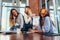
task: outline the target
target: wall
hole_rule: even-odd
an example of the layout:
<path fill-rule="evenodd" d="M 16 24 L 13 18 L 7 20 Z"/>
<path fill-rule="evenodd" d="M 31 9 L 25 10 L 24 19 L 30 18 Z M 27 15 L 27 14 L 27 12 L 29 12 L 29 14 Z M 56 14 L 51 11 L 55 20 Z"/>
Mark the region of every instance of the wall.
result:
<path fill-rule="evenodd" d="M 31 7 L 33 14 L 34 12 L 37 16 L 39 13 L 40 5 L 39 1 L 40 3 L 40 0 L 29 0 L 29 6 Z"/>

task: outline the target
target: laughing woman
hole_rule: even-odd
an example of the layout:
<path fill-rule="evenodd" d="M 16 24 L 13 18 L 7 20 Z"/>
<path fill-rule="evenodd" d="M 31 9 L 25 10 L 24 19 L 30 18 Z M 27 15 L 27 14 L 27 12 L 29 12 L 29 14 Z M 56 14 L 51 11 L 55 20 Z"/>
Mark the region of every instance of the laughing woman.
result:
<path fill-rule="evenodd" d="M 48 11 L 44 8 L 43 7 L 40 11 L 39 15 L 40 17 L 40 21 L 39 19 L 40 23 L 40 26 L 38 26 L 37 30 L 31 30 L 32 32 L 36 32 L 49 33 L 58 33 L 56 27 L 55 28 L 51 19 Z"/>
<path fill-rule="evenodd" d="M 32 24 L 32 12 L 30 6 L 26 6 L 25 9 L 25 13 L 23 18 L 24 20 L 24 25 L 22 31 L 29 31 L 30 28 L 31 30 L 33 25 Z"/>
<path fill-rule="evenodd" d="M 10 13 L 9 24 L 11 28 L 9 29 L 12 31 L 16 30 L 18 28 L 22 29 L 23 25 L 23 18 L 21 14 L 19 13 L 18 12 L 16 9 L 11 9 Z"/>

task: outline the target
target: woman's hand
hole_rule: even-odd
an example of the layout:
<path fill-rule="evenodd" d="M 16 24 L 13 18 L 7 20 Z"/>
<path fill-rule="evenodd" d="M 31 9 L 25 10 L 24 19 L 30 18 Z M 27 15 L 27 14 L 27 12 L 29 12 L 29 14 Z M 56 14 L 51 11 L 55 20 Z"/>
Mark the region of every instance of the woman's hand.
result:
<path fill-rule="evenodd" d="M 35 30 L 31 29 L 30 32 L 34 32 L 43 33 L 43 30 Z"/>
<path fill-rule="evenodd" d="M 35 30 L 31 29 L 28 30 L 31 32 L 35 32 Z"/>

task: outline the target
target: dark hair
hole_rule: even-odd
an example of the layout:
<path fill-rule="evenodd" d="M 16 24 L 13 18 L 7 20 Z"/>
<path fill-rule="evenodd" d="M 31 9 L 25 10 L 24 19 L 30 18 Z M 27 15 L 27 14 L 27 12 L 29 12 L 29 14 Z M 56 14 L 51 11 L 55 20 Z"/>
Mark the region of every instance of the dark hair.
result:
<path fill-rule="evenodd" d="M 25 8 L 27 8 L 31 9 L 30 6 L 25 6 Z M 24 12 L 28 15 L 30 14 L 28 12 Z"/>
<path fill-rule="evenodd" d="M 42 18 L 41 14 L 42 8 L 39 13 L 40 19 L 40 25 L 42 28 Z M 45 19 L 46 16 L 50 17 L 49 13 L 46 9 L 46 13 L 47 13 L 44 17 Z M 43 9 L 44 9 L 44 8 L 43 7 Z"/>
<path fill-rule="evenodd" d="M 30 6 L 25 6 L 25 8 L 30 8 Z"/>
<path fill-rule="evenodd" d="M 16 11 L 18 15 L 14 17 L 16 17 L 16 20 L 19 14 L 17 10 L 15 9 L 11 9 L 10 14 L 10 19 L 13 19 L 13 15 L 12 11 L 15 10 Z"/>

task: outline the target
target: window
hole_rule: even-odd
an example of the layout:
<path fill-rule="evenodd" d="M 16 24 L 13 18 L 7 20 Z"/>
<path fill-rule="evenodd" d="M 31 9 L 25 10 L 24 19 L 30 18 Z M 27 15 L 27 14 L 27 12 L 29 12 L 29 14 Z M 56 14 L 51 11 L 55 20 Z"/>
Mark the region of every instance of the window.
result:
<path fill-rule="evenodd" d="M 1 29 L 1 23 L 2 11 L 1 13 L 2 7 L 1 8 L 2 5 L 2 0 L 0 0 L 0 31 Z"/>
<path fill-rule="evenodd" d="M 9 3 L 3 2 L 2 11 L 2 28 L 1 26 L 2 29 L 0 30 L 4 31 L 9 30 L 9 26 L 8 28 L 9 24 L 9 12 L 12 7 L 6 7 L 8 6 L 12 6 L 12 3 Z"/>
<path fill-rule="evenodd" d="M 9 31 L 10 27 L 9 26 L 9 19 L 10 11 L 12 8 L 16 8 L 20 13 L 24 15 L 24 8 L 27 4 L 27 0 L 22 0 L 20 4 L 20 0 L 16 0 L 18 1 L 14 0 L 2 0 L 2 24 L 1 31 Z M 17 5 L 12 4 L 15 2 L 13 1 L 17 1 L 16 2 Z"/>
<path fill-rule="evenodd" d="M 60 0 L 50 0 L 49 3 L 49 5 L 50 15 L 52 19 L 55 24 L 56 26 L 57 24 L 58 31 L 60 34 Z"/>

